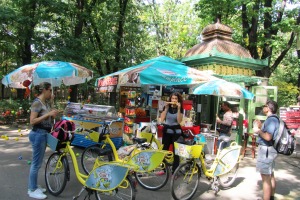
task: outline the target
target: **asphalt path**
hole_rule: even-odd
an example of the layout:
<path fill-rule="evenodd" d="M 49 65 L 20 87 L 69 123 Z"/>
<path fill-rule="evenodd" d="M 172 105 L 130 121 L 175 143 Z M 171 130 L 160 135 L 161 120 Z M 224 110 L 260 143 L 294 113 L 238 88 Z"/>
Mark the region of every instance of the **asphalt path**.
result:
<path fill-rule="evenodd" d="M 29 127 L 22 125 L 6 126 L 2 125 L 0 128 L 0 180 L 0 200 L 25 200 L 30 199 L 27 194 L 28 177 L 31 158 L 31 147 L 28 139 Z M 259 174 L 255 170 L 255 165 L 256 159 L 252 159 L 250 153 L 241 161 L 237 179 L 230 189 L 222 190 L 215 197 L 214 191 L 210 190 L 209 182 L 203 177 L 201 177 L 201 183 L 193 199 L 222 200 L 257 200 L 262 198 L 262 187 Z M 300 200 L 300 157 L 298 153 L 291 156 L 279 156 L 276 163 L 276 169 L 275 174 L 277 181 L 277 186 L 275 199 L 284 200 Z M 142 200 L 154 199 L 163 200 L 172 200 L 170 189 L 170 182 L 164 187 L 157 191 L 148 191 L 137 185 L 136 200 Z M 51 194 L 47 193 L 49 200 L 69 200 L 79 192 L 82 187 L 76 178 L 72 165 L 69 158 L 71 169 L 71 178 L 62 194 L 57 197 L 52 196 Z M 44 171 L 45 163 L 44 163 L 40 171 L 38 183 L 45 187 Z M 81 148 L 74 147 L 75 152 L 79 154 L 78 159 L 80 164 Z M 53 153 L 51 149 L 47 148 L 45 160 Z M 83 195 L 78 199 L 85 199 Z M 4 136 L 8 136 L 8 141 Z M 91 199 L 96 198 L 92 195 Z"/>

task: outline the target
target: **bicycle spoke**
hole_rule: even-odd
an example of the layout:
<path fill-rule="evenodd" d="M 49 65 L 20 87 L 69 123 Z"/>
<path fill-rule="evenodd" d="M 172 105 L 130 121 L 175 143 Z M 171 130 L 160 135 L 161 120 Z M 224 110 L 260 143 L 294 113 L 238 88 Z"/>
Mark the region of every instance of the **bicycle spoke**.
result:
<path fill-rule="evenodd" d="M 197 167 L 196 163 L 194 168 L 192 163 L 184 163 L 179 166 L 174 173 L 174 174 L 171 180 L 171 185 L 172 195 L 175 200 L 183 200 L 192 198 L 196 191 L 198 186 L 200 175 L 198 165 Z"/>

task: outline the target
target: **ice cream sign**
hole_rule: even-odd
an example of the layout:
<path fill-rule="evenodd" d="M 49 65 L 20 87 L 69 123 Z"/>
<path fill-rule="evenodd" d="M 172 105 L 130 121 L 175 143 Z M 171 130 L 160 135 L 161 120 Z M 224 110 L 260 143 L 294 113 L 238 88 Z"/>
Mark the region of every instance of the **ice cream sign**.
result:
<path fill-rule="evenodd" d="M 101 79 L 98 80 L 98 87 L 107 86 L 113 85 L 117 85 L 118 83 L 118 76 L 110 76 L 112 77 L 108 77 Z"/>

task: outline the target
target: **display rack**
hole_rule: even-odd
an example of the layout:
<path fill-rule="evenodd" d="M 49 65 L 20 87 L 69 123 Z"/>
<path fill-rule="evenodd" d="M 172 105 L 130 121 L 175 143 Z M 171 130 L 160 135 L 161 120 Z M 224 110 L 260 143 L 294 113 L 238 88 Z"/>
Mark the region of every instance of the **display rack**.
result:
<path fill-rule="evenodd" d="M 288 129 L 293 129 L 298 130 L 296 129 L 300 128 L 300 106 L 291 106 L 289 107 L 281 107 L 280 110 L 280 116 L 285 122 Z"/>
<path fill-rule="evenodd" d="M 115 108 L 112 106 L 101 105 L 85 104 L 69 102 L 65 108 L 62 119 L 70 120 L 74 122 L 77 128 L 81 127 L 87 129 L 95 129 L 100 132 L 103 125 L 111 122 L 112 121 L 118 121 L 114 125 L 114 131 L 111 132 L 111 138 L 115 138 L 116 143 L 121 143 L 123 139 L 123 120 L 117 116 Z M 94 142 L 85 138 L 83 134 L 75 134 L 74 140 L 72 141 L 72 145 L 76 146 L 85 147 L 92 145 Z"/>
<path fill-rule="evenodd" d="M 128 144 L 133 144 L 132 139 L 134 136 L 134 124 L 136 116 L 135 108 L 136 109 L 135 101 L 137 94 L 135 90 L 130 90 L 128 91 L 127 92 L 127 98 L 125 107 L 124 128 L 124 132 L 125 134 L 123 138 L 124 138 L 124 142 Z"/>

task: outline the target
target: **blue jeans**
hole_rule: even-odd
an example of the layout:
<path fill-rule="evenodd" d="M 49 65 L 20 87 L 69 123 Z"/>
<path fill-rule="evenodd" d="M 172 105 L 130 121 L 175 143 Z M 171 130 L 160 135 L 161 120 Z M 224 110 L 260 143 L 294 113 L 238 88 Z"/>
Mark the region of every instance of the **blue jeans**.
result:
<path fill-rule="evenodd" d="M 221 150 L 229 146 L 230 142 L 225 142 L 223 141 L 221 148 Z M 220 132 L 219 137 L 230 137 L 230 134 L 225 133 L 221 133 Z M 219 141 L 218 139 L 218 149 L 221 143 L 220 139 Z"/>
<path fill-rule="evenodd" d="M 28 189 L 32 191 L 36 190 L 37 188 L 38 172 L 41 167 L 45 153 L 47 140 L 47 131 L 43 129 L 36 129 L 35 131 L 31 130 L 31 132 L 29 134 L 29 139 L 32 145 L 32 159 L 30 168 L 29 177 Z"/>

